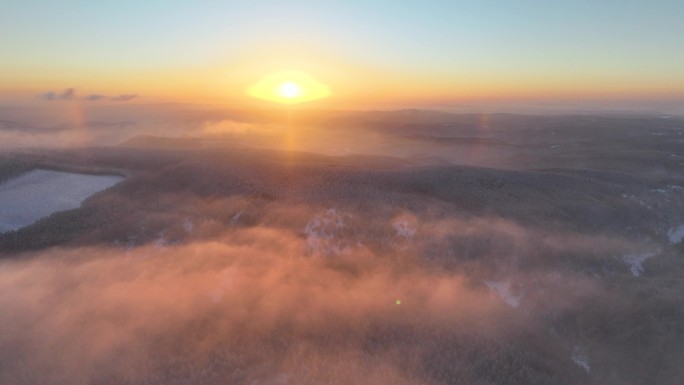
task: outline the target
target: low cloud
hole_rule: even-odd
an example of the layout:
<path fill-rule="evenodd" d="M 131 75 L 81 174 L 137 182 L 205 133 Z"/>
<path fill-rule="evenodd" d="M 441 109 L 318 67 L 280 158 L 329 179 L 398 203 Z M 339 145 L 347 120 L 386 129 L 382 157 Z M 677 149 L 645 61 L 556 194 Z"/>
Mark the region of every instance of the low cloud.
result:
<path fill-rule="evenodd" d="M 633 302 L 631 293 L 605 287 L 595 274 L 631 274 L 615 257 L 637 246 L 621 238 L 552 232 L 489 216 L 466 218 L 435 214 L 439 206 L 421 212 L 385 207 L 331 207 L 310 202 L 294 203 L 263 200 L 246 193 L 220 199 L 182 193 L 153 193 L 162 209 L 138 207 L 123 195 L 97 198 L 132 214 L 116 238 L 95 246 L 47 249 L 0 262 L 0 353 L 1 383 L 121 383 L 176 384 L 185 382 L 247 384 L 448 384 L 450 378 L 463 378 L 463 383 L 522 384 L 538 383 L 587 384 L 587 367 L 599 375 L 620 367 L 626 379 L 641 372 L 625 363 L 637 353 L 660 354 L 660 341 L 615 355 L 601 330 L 609 325 L 619 337 L 626 331 L 638 334 L 641 318 L 668 304 L 668 298 L 649 292 L 648 304 Z M 561 372 L 566 381 L 553 382 Z M 613 362 L 600 361 L 610 353 Z M 681 355 L 676 354 L 666 362 L 675 362 Z M 173 180 L 185 180 L 177 172 Z"/>
<path fill-rule="evenodd" d="M 2 336 L 0 357 L 7 368 L 0 377 L 6 383 L 28 383 L 23 376 L 30 372 L 34 381 L 45 383 L 57 378 L 73 383 L 95 383 L 106 378 L 115 383 L 178 383 L 194 377 L 203 383 L 214 383 L 213 376 L 234 384 L 266 383 L 397 384 L 439 384 L 442 372 L 476 382 L 479 375 L 475 367 L 455 366 L 443 356 L 459 362 L 478 354 L 494 362 L 506 361 L 504 356 L 488 346 L 504 339 L 508 348 L 522 353 L 533 323 L 526 320 L 538 311 L 527 301 L 523 306 L 527 311 L 517 312 L 490 292 L 486 286 L 460 272 L 438 271 L 398 252 L 383 254 L 359 246 L 329 258 L 320 258 L 307 253 L 308 244 L 296 231 L 268 226 L 259 226 L 219 235 L 206 240 L 174 246 L 158 243 L 132 248 L 95 247 L 44 251 L 22 261 L 4 262 L 0 271 L 0 305 L 5 311 L 0 314 Z M 543 280 L 540 273 L 537 284 L 558 295 L 565 307 L 576 302 L 563 293 L 570 282 L 590 293 L 592 286 L 572 278 Z M 523 359 L 532 367 L 559 368 L 534 356 Z M 326 215 L 301 207 L 289 213 L 296 216 Z M 199 224 L 182 231 L 203 231 Z M 567 357 L 564 366 L 571 369 L 574 364 Z"/>
<path fill-rule="evenodd" d="M 40 99 L 48 101 L 71 100 L 78 99 L 75 88 L 67 88 L 61 92 L 47 91 L 36 96 Z M 103 101 L 108 100 L 120 102 L 131 101 L 139 96 L 136 94 L 123 94 L 112 96 L 105 95 L 95 93 L 97 94 L 90 94 L 81 98 L 82 100 L 91 101 Z"/>
<path fill-rule="evenodd" d="M 38 98 L 45 100 L 51 101 L 58 100 L 71 100 L 76 97 L 76 93 L 75 88 L 67 88 L 60 93 L 49 91 L 38 95 Z"/>
<path fill-rule="evenodd" d="M 103 95 L 97 94 L 91 94 L 93 95 L 89 95 L 84 98 L 86 100 L 92 101 L 96 101 L 100 100 L 107 99 L 107 97 Z"/>
<path fill-rule="evenodd" d="M 128 101 L 138 97 L 138 95 L 136 94 L 124 94 L 112 97 L 111 96 L 111 100 L 118 101 Z"/>

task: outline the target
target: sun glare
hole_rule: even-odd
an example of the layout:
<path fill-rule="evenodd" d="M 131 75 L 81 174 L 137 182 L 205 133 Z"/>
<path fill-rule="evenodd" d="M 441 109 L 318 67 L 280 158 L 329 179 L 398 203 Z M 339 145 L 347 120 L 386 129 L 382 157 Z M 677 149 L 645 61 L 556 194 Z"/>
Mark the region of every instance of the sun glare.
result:
<path fill-rule="evenodd" d="M 331 95 L 329 87 L 305 73 L 293 71 L 284 71 L 269 75 L 250 87 L 247 92 L 251 96 L 260 99 L 285 104 L 296 104 L 325 98 Z"/>
<path fill-rule="evenodd" d="M 279 92 L 281 96 L 288 99 L 297 97 L 299 94 L 299 86 L 295 83 L 291 81 L 289 81 L 282 84 L 279 89 Z"/>

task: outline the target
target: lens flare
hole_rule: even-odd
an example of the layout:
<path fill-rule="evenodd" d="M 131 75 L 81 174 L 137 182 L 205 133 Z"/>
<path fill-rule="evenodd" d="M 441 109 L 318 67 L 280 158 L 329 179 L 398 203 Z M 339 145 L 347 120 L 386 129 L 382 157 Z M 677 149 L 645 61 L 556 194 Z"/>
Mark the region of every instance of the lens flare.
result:
<path fill-rule="evenodd" d="M 246 92 L 252 97 L 273 102 L 285 104 L 296 104 L 326 98 L 330 96 L 331 92 L 328 86 L 309 75 L 301 72 L 293 71 L 284 71 L 269 75 L 250 87 Z"/>

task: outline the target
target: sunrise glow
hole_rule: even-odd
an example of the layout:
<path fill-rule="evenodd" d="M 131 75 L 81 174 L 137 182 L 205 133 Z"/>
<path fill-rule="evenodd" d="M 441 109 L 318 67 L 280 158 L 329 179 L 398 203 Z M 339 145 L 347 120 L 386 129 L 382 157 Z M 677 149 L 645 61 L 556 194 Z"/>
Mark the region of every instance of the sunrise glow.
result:
<path fill-rule="evenodd" d="M 266 76 L 256 83 L 248 88 L 247 92 L 249 96 L 267 101 L 284 104 L 295 104 L 327 98 L 332 94 L 329 87 L 306 73 L 294 71 L 283 71 Z"/>
<path fill-rule="evenodd" d="M 297 97 L 300 93 L 300 88 L 296 83 L 288 81 L 288 82 L 283 83 L 279 88 L 279 94 L 283 97 L 289 99 Z"/>
<path fill-rule="evenodd" d="M 684 0 L 465 1 L 453 0 L 246 1 L 0 0 L 0 297 L 0 385 L 73 384 L 325 384 L 420 385 L 479 384 L 639 385 L 684 383 Z"/>

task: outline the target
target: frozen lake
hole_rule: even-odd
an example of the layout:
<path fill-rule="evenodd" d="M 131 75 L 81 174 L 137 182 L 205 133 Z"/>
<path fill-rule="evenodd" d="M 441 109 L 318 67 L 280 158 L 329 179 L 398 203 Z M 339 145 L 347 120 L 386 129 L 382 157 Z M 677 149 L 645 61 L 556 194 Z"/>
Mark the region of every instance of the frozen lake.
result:
<path fill-rule="evenodd" d="M 89 175 L 37 169 L 29 172 L 4 183 L 0 184 L 0 233 L 21 228 L 55 212 L 78 208 L 85 199 L 94 194 L 118 183 L 125 178 L 118 176 Z"/>

